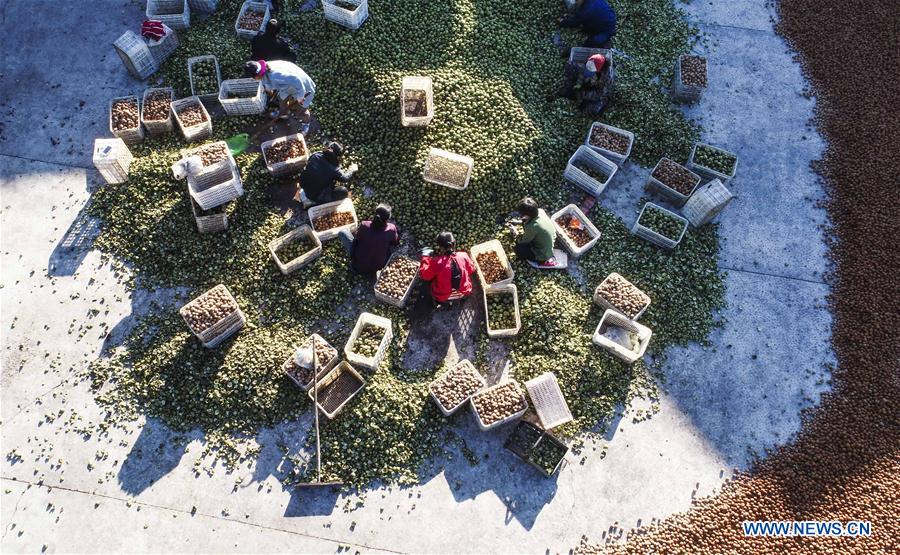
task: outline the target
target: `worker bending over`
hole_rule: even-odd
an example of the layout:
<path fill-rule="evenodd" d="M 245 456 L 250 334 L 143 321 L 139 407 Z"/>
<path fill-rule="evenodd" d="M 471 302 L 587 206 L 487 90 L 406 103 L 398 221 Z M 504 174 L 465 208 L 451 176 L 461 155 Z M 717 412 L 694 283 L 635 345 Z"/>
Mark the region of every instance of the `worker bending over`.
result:
<path fill-rule="evenodd" d="M 351 260 L 351 268 L 354 272 L 368 276 L 373 276 L 386 265 L 393 248 L 399 244 L 399 234 L 396 225 L 390 222 L 391 216 L 391 206 L 379 203 L 371 220 L 361 222 L 357 229 L 352 232 L 345 230 L 340 234 L 340 240 L 350 254 Z"/>
<path fill-rule="evenodd" d="M 439 233 L 436 239 L 437 251 L 434 255 L 431 249 L 423 249 L 420 264 L 419 275 L 422 280 L 431 282 L 430 292 L 439 309 L 445 303 L 464 298 L 470 295 L 473 289 L 472 275 L 475 271 L 474 263 L 466 251 L 455 251 L 455 239 L 452 233 L 448 231 Z"/>
<path fill-rule="evenodd" d="M 291 62 L 296 62 L 296 55 L 288 43 L 277 35 L 282 29 L 280 22 L 276 19 L 270 19 L 267 23 L 264 31 L 257 34 L 251 41 L 251 59 L 258 60 L 274 61 L 279 60 Z"/>
<path fill-rule="evenodd" d="M 554 267 L 557 263 L 554 258 L 553 247 L 556 235 L 556 230 L 552 221 L 545 211 L 539 207 L 535 200 L 529 197 L 525 197 L 519 203 L 517 210 L 522 220 L 523 231 L 520 235 L 514 227 L 513 234 L 518 235 L 514 249 L 516 256 L 523 261 L 533 261 L 544 267 Z"/>
<path fill-rule="evenodd" d="M 308 74 L 295 64 L 291 62 L 280 60 L 269 61 L 262 59 L 256 61 L 247 61 L 244 66 L 244 76 L 253 78 L 262 82 L 264 88 L 270 96 L 279 102 L 278 112 L 272 115 L 286 116 L 290 112 L 301 121 L 306 122 L 310 120 L 309 111 L 315 95 L 315 84 Z"/>
<path fill-rule="evenodd" d="M 617 19 L 615 12 L 606 0 L 576 0 L 573 12 L 570 16 L 560 19 L 558 23 L 562 27 L 579 27 L 589 36 L 582 46 L 594 48 L 609 48 L 611 40 L 616 31 Z"/>
<path fill-rule="evenodd" d="M 355 163 L 350 166 L 346 172 L 340 170 L 340 165 L 343 154 L 343 146 L 337 142 L 332 142 L 324 150 L 311 155 L 307 164 L 299 177 L 299 184 L 303 194 L 310 201 L 315 204 L 319 204 L 341 200 L 349 196 L 349 187 L 337 183 L 348 183 L 358 169 Z"/>

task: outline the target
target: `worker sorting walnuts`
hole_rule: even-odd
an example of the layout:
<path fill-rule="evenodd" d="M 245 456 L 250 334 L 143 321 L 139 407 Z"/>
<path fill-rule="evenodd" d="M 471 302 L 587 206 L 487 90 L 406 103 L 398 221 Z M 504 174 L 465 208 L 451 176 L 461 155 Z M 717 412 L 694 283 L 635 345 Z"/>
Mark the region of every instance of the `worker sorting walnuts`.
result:
<path fill-rule="evenodd" d="M 392 216 L 390 206 L 386 204 L 379 204 L 376 208 L 372 219 L 361 222 L 358 228 L 352 232 L 344 229 L 339 236 L 342 244 L 350 255 L 350 263 L 352 271 L 369 277 L 374 277 L 375 273 L 385 266 L 393 250 L 399 243 L 399 233 L 396 225 L 390 221 Z"/>
<path fill-rule="evenodd" d="M 436 307 L 440 308 L 455 301 L 469 296 L 473 291 L 472 275 L 476 270 L 473 261 L 465 251 L 455 251 L 456 242 L 452 232 L 445 231 L 438 234 L 436 239 L 437 247 L 436 252 L 429 248 L 423 249 L 420 264 L 420 276 L 422 280 L 431 282 L 431 295 Z"/>

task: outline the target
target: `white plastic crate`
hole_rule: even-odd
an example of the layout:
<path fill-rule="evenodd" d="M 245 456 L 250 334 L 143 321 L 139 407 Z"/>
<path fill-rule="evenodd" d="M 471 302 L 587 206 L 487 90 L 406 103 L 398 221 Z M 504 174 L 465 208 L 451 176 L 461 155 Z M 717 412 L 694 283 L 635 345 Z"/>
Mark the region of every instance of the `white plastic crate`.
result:
<path fill-rule="evenodd" d="M 260 32 L 264 30 L 271 16 L 269 4 L 265 2 L 260 2 L 249 0 L 243 4 L 235 23 L 234 27 L 238 37 L 247 40 L 251 40 Z M 243 29 L 239 25 L 241 18 L 249 11 L 254 11 L 259 13 L 263 13 L 263 19 L 260 27 L 254 30 Z"/>
<path fill-rule="evenodd" d="M 340 361 L 339 351 L 320 335 L 313 333 L 303 341 L 300 345 L 308 345 L 315 339 L 316 344 L 324 344 L 334 350 L 334 356 L 324 366 L 320 366 L 315 378 L 306 383 L 302 383 L 288 371 L 294 364 L 295 349 L 288 358 L 282 365 L 282 371 L 297 385 L 305 391 L 310 391 L 314 381 L 318 382 L 325 375 L 333 369 Z"/>
<path fill-rule="evenodd" d="M 145 39 L 149 50 L 155 61 L 160 65 L 173 54 L 179 45 L 177 35 L 168 25 L 163 25 L 166 34 L 158 41 Z"/>
<path fill-rule="evenodd" d="M 159 135 L 170 132 L 174 129 L 174 125 L 171 108 L 168 111 L 168 115 L 165 119 L 157 120 L 149 120 L 145 119 L 144 109 L 146 109 L 149 97 L 156 91 L 160 91 L 168 94 L 170 105 L 174 98 L 174 90 L 170 87 L 164 87 L 160 88 L 149 88 L 144 90 L 141 106 L 141 123 L 150 135 Z"/>
<path fill-rule="evenodd" d="M 686 167 L 703 177 L 709 180 L 718 179 L 725 185 L 735 176 L 738 165 L 738 158 L 736 154 L 714 146 L 703 143 L 696 143 L 693 148 L 689 157 Z M 706 167 L 694 162 L 694 158 L 698 147 L 704 147 L 724 153 L 735 157 L 735 162 L 730 174 L 726 174 Z"/>
<path fill-rule="evenodd" d="M 471 157 L 461 155 L 444 150 L 431 147 L 423 171 L 423 177 L 425 181 L 458 190 L 464 190 L 468 185 L 471 177 L 474 161 Z M 466 164 L 468 168 L 464 181 L 462 185 L 428 174 L 433 165 L 439 157 L 445 159 Z"/>
<path fill-rule="evenodd" d="M 594 122 L 589 129 L 584 144 L 608 159 L 620 166 L 626 161 L 631 152 L 634 140 L 634 133 L 609 125 L 598 122 Z M 598 127 L 606 129 L 614 133 L 628 137 L 628 145 L 625 153 L 623 154 L 603 148 L 592 145 L 590 140 L 593 130 Z"/>
<path fill-rule="evenodd" d="M 278 267 L 282 274 L 286 275 L 303 267 L 309 264 L 319 257 L 323 253 L 322 243 L 318 237 L 309 225 L 305 224 L 271 241 L 268 246 L 269 251 L 273 260 Z M 280 248 L 302 237 L 307 237 L 311 239 L 313 243 L 313 248 L 300 256 L 292 260 L 281 260 L 277 252 Z"/>
<path fill-rule="evenodd" d="M 189 8 L 194 11 L 198 11 L 208 13 L 213 13 L 217 9 L 219 0 L 188 0 Z"/>
<path fill-rule="evenodd" d="M 594 196 L 599 197 L 610 182 L 618 169 L 617 165 L 589 147 L 582 144 L 570 158 L 564 173 L 564 178 Z M 576 164 L 583 164 L 607 174 L 607 179 L 602 182 L 592 177 L 577 167 Z"/>
<path fill-rule="evenodd" d="M 669 159 L 664 157 L 657 164 L 651 172 L 645 187 L 648 191 L 665 199 L 672 204 L 679 207 L 683 205 L 691 195 L 700 182 L 701 177 L 695 173 Z M 672 188 L 655 178 L 653 174 L 662 163 L 666 160 L 683 168 L 695 177 L 694 184 L 691 192 L 686 195 Z"/>
<path fill-rule="evenodd" d="M 395 298 L 381 292 L 377 286 L 384 268 L 376 273 L 376 282 L 374 287 L 374 291 L 376 299 L 395 306 L 399 308 L 403 308 L 408 300 L 418 280 L 419 274 L 417 270 L 401 298 Z M 389 259 L 385 267 L 386 269 L 395 259 L 402 258 L 406 258 L 412 261 L 418 265 L 418 263 L 412 259 L 404 256 L 395 251 Z"/>
<path fill-rule="evenodd" d="M 367 0 L 321 0 L 325 18 L 351 30 L 356 30 L 364 23 L 368 16 L 368 5 Z M 347 9 L 337 5 L 339 3 L 355 6 L 355 9 Z"/>
<path fill-rule="evenodd" d="M 427 76 L 406 76 L 402 78 L 400 98 L 401 112 L 401 124 L 406 127 L 412 127 L 427 126 L 434 117 L 433 83 L 431 77 Z M 418 91 L 425 91 L 426 103 L 426 115 L 422 116 L 407 116 L 405 108 L 405 95 L 406 91 Z"/>
<path fill-rule="evenodd" d="M 127 182 L 130 165 L 133 160 L 133 156 L 124 141 L 118 138 L 112 139 L 95 139 L 92 160 L 94 165 L 109 185 Z"/>
<path fill-rule="evenodd" d="M 483 298 L 485 314 L 485 319 L 487 335 L 492 338 L 499 338 L 512 337 L 518 334 L 522 328 L 517 288 L 514 284 L 508 284 L 500 288 L 489 290 L 483 290 Z M 508 295 L 512 296 L 515 321 L 515 326 L 512 328 L 493 328 L 491 323 L 490 316 L 488 309 L 488 297 L 492 295 Z"/>
<path fill-rule="evenodd" d="M 429 384 L 429 392 L 431 396 L 444 416 L 450 416 L 469 401 L 473 395 L 482 389 L 486 386 L 486 380 L 468 359 L 461 359 L 455 366 L 440 375 L 439 377 Z M 479 387 L 456 405 L 452 407 L 445 407 L 434 391 L 434 387 L 447 379 L 451 372 L 458 372 L 461 371 L 466 372 L 477 379 L 480 383 Z"/>
<path fill-rule="evenodd" d="M 470 248 L 470 255 L 474 263 L 479 280 L 484 290 L 500 289 L 507 285 L 512 284 L 515 274 L 503 247 L 499 240 L 494 239 L 475 245 Z M 477 259 L 478 255 L 484 253 L 493 251 L 496 252 L 501 264 L 506 271 L 508 277 L 491 284 L 488 284 L 483 274 Z"/>
<path fill-rule="evenodd" d="M 696 190 L 684 205 L 682 211 L 687 220 L 695 227 L 699 227 L 711 221 L 730 203 L 734 196 L 719 179 L 714 179 Z"/>
<path fill-rule="evenodd" d="M 220 213 L 203 215 L 201 212 L 202 210 L 189 193 L 189 201 L 191 205 L 193 215 L 199 232 L 202 233 L 211 233 L 225 231 L 228 226 L 228 217 L 227 212 L 223 208 Z"/>
<path fill-rule="evenodd" d="M 358 227 L 358 220 L 355 209 L 351 199 L 348 198 L 311 207 L 308 211 L 308 219 L 313 229 L 321 241 L 327 241 L 336 237 L 345 229 L 352 231 Z M 315 229 L 315 219 L 333 212 L 350 212 L 354 221 L 345 225 L 320 231 Z"/>
<path fill-rule="evenodd" d="M 147 44 L 141 36 L 129 30 L 119 37 L 113 44 L 114 49 L 131 75 L 138 79 L 144 80 L 158 70 L 158 63 L 153 56 Z"/>
<path fill-rule="evenodd" d="M 315 388 L 310 387 L 308 391 L 308 395 L 311 400 L 315 402 L 316 398 L 316 389 L 319 393 L 317 407 L 328 419 L 332 419 L 346 406 L 348 402 L 360 392 L 366 384 L 366 380 L 346 361 L 342 361 L 320 379 Z M 343 373 L 348 373 L 355 379 L 358 384 L 355 390 L 345 393 L 346 397 L 333 409 L 329 411 L 322 403 L 323 399 L 321 395 L 322 391 Z"/>
<path fill-rule="evenodd" d="M 200 186 L 189 173 L 187 177 L 189 192 L 192 197 L 203 210 L 209 210 L 215 207 L 226 203 L 239 197 L 244 193 L 238 168 L 225 166 L 219 169 L 205 181 L 206 186 Z"/>
<path fill-rule="evenodd" d="M 613 55 L 612 50 L 587 47 L 572 47 L 570 50 L 568 61 L 572 63 L 583 64 L 594 54 L 603 54 L 611 66 L 613 59 Z"/>
<path fill-rule="evenodd" d="M 296 173 L 304 169 L 310 157 L 310 153 L 303 134 L 301 132 L 281 137 L 280 137 L 263 142 L 260 147 L 266 167 L 272 176 L 280 177 Z M 266 150 L 276 144 L 289 141 L 290 140 L 298 140 L 303 146 L 303 150 L 304 154 L 299 157 L 280 162 L 270 162 L 266 157 Z"/>
<path fill-rule="evenodd" d="M 193 181 L 195 189 L 200 190 L 204 190 L 231 178 L 231 169 L 237 170 L 237 164 L 227 145 L 224 141 L 217 141 L 189 149 L 183 149 L 181 152 L 183 158 L 189 157 L 197 153 L 197 151 L 206 147 L 217 146 L 224 149 L 226 156 L 224 159 L 202 167 L 194 173 L 189 170 L 189 174 Z M 223 170 L 228 169 L 228 174 Z"/>
<path fill-rule="evenodd" d="M 573 420 L 570 410 L 560 388 L 555 374 L 551 372 L 546 372 L 526 382 L 525 386 L 542 426 L 548 430 Z"/>
<path fill-rule="evenodd" d="M 682 79 L 681 64 L 682 60 L 689 55 L 682 55 L 676 60 L 675 67 L 675 75 L 673 81 L 672 96 L 677 100 L 692 102 L 698 101 L 701 97 L 705 87 L 701 87 L 685 84 Z M 709 65 L 707 60 L 706 69 L 707 85 L 709 81 L 708 72 Z"/>
<path fill-rule="evenodd" d="M 688 224 L 688 220 L 680 216 L 653 203 L 646 202 L 632 228 L 631 233 L 656 245 L 664 248 L 671 249 L 678 245 L 682 239 L 687 229 Z M 649 207 L 653 207 L 666 213 L 669 217 L 673 217 L 683 223 L 680 233 L 677 238 L 673 238 L 667 237 L 649 228 L 642 225 L 639 221 Z"/>
<path fill-rule="evenodd" d="M 205 292 L 182 307 L 179 311 L 188 327 L 193 334 L 198 337 L 203 345 L 208 348 L 213 348 L 219 345 L 226 339 L 237 332 L 246 324 L 246 320 L 235 299 L 223 284 L 218 284 L 217 286 Z M 231 303 L 235 307 L 233 311 L 222 318 L 217 322 L 204 330 L 197 330 L 193 329 L 186 316 L 188 308 L 200 299 L 214 290 L 219 288 L 224 289 L 225 294 L 230 298 Z"/>
<path fill-rule="evenodd" d="M 565 248 L 569 252 L 572 257 L 576 259 L 580 257 L 596 244 L 600 238 L 600 232 L 582 211 L 579 207 L 573 204 L 570 204 L 554 213 L 551 218 L 557 231 L 557 235 Z M 556 219 L 564 215 L 570 215 L 581 221 L 583 227 L 591 237 L 590 241 L 579 248 L 563 227 L 558 224 Z"/>
<path fill-rule="evenodd" d="M 187 0 L 147 0 L 145 12 L 147 19 L 157 20 L 174 29 L 187 29 L 190 24 L 190 7 Z"/>
<path fill-rule="evenodd" d="M 391 320 L 368 312 L 362 312 L 359 317 L 344 348 L 345 357 L 352 364 L 374 370 L 376 370 L 384 358 L 393 336 Z M 351 350 L 355 342 L 362 330 L 367 325 L 375 326 L 383 329 L 384 333 L 382 337 L 381 342 L 375 355 L 371 357 L 366 357 Z"/>
<path fill-rule="evenodd" d="M 650 329 L 643 325 L 627 318 L 615 311 L 608 309 L 603 315 L 592 337 L 593 343 L 610 352 L 618 358 L 630 364 L 641 358 L 646 352 L 652 333 Z M 630 332 L 637 334 L 637 350 L 630 350 L 600 333 L 604 328 L 604 324 L 616 326 Z"/>
<path fill-rule="evenodd" d="M 202 96 L 206 97 L 210 96 L 217 95 L 221 87 L 222 82 L 220 69 L 218 61 L 216 57 L 212 55 L 202 55 L 193 57 L 187 59 L 187 65 L 189 80 L 191 91 L 191 95 L 199 97 Z M 200 94 L 196 91 L 193 74 L 195 66 L 202 63 L 206 64 L 211 62 L 214 65 L 216 78 L 216 85 L 213 91 Z"/>
<path fill-rule="evenodd" d="M 140 104 L 137 95 L 135 95 L 113 98 L 110 102 L 109 107 L 109 130 L 115 136 L 121 139 L 127 144 L 131 145 L 141 143 L 144 138 L 144 130 L 140 122 L 141 114 Z M 113 105 L 118 101 L 128 101 L 133 102 L 137 109 L 138 123 L 136 127 L 122 130 L 115 130 L 113 124 Z"/>
<path fill-rule="evenodd" d="M 601 282 L 595 290 L 593 296 L 593 302 L 602 308 L 614 310 L 626 316 L 629 316 L 622 308 L 615 305 L 602 295 L 603 286 L 610 280 L 617 280 L 624 283 L 628 286 L 632 287 L 645 301 L 642 307 L 637 313 L 629 318 L 633 320 L 637 320 L 644 313 L 651 303 L 650 297 L 643 291 L 628 280 L 616 272 L 612 272 Z"/>
<path fill-rule="evenodd" d="M 527 412 L 528 406 L 527 400 L 522 391 L 520 384 L 515 380 L 506 380 L 488 388 L 475 393 L 472 397 L 471 407 L 477 423 L 479 427 L 482 431 L 487 431 L 501 426 L 507 423 L 520 419 Z M 520 397 L 524 408 L 519 411 L 497 421 L 489 425 L 484 423 L 477 409 L 474 401 L 477 397 L 489 395 L 494 390 L 503 386 L 510 382 L 514 384 L 519 392 Z"/>
<path fill-rule="evenodd" d="M 251 78 L 241 79 L 225 80 L 221 82 L 219 95 L 218 99 L 227 115 L 256 115 L 264 112 L 266 105 L 266 96 L 261 82 Z M 238 93 L 238 92 L 246 94 L 252 93 L 252 96 L 237 98 L 228 98 L 228 93 Z"/>
<path fill-rule="evenodd" d="M 212 133 L 212 121 L 205 107 L 197 96 L 193 96 L 174 101 L 170 104 L 173 116 L 184 138 L 189 142 L 201 140 L 210 137 Z M 184 126 L 178 111 L 184 109 L 193 104 L 197 104 L 200 108 L 205 116 L 205 121 L 192 126 Z"/>

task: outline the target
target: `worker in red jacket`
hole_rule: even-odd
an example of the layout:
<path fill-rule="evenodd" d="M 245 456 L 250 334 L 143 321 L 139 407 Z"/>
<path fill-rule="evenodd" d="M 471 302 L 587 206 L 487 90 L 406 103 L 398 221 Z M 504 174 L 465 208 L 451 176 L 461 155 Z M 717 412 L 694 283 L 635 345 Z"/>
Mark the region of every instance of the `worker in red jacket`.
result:
<path fill-rule="evenodd" d="M 435 255 L 431 249 L 424 249 L 421 256 L 419 275 L 422 280 L 431 282 L 431 295 L 439 307 L 444 303 L 464 298 L 471 294 L 473 289 L 472 275 L 475 271 L 474 263 L 467 253 L 463 251 L 455 251 L 455 239 L 451 231 L 440 232 L 437 238 L 438 251 Z"/>

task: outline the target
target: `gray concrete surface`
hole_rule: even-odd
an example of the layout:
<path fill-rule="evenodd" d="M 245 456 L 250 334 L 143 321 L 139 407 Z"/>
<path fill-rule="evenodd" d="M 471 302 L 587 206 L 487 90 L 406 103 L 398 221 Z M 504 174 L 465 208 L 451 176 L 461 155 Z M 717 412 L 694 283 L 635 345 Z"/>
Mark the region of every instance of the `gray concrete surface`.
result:
<path fill-rule="evenodd" d="M 632 417 L 648 405 L 638 402 L 613 423 L 607 436 L 593 441 L 552 480 L 542 480 L 497 448 L 503 433 L 481 434 L 464 414 L 453 426 L 482 462 L 473 467 L 459 454 L 443 456 L 427 466 L 423 485 L 407 489 L 374 487 L 359 499 L 321 491 L 285 490 L 279 484 L 281 455 L 274 446 L 280 441 L 296 444 L 308 428 L 308 417 L 259 434 L 262 454 L 248 469 L 195 476 L 192 465 L 202 456 L 202 433 L 189 434 L 183 447 L 163 425 L 140 418 L 133 427 L 84 438 L 64 432 L 69 417 L 97 420 L 101 413 L 88 389 L 69 380 L 98 354 L 106 330 L 125 322 L 156 293 L 131 295 L 98 253 L 88 249 L 92 226 L 80 216 L 98 176 L 89 166 L 92 139 L 105 135 L 107 102 L 111 96 L 140 91 L 144 86 L 128 77 L 108 44 L 141 18 L 140 2 L 104 1 L 103 18 L 91 10 L 59 11 L 57 2 L 10 0 L 0 3 L 0 27 L 0 48 L 0 180 L 0 333 L 2 337 L 2 451 L 0 517 L 3 552 L 276 552 L 333 552 L 344 549 L 379 552 L 566 552 L 584 532 L 599 541 L 613 524 L 627 528 L 689 508 L 692 497 L 710 494 L 754 453 L 787 440 L 799 427 L 799 411 L 827 388 L 830 317 L 824 305 L 824 248 L 819 229 L 825 214 L 814 206 L 822 194 L 807 164 L 822 151 L 821 138 L 806 127 L 814 101 L 803 96 L 805 84 L 784 43 L 771 32 L 770 11 L 761 0 L 691 3 L 686 8 L 709 38 L 711 88 L 699 104 L 685 109 L 707 127 L 706 141 L 740 152 L 741 162 L 733 187 L 738 196 L 722 217 L 722 268 L 728 269 L 726 325 L 712 336 L 713 348 L 692 347 L 670 351 L 658 413 L 645 422 Z M 647 170 L 628 165 L 609 188 L 602 202 L 631 222 Z M 49 31 L 61 25 L 65 13 L 66 40 L 46 41 Z M 32 94 L 35 84 L 46 83 L 53 94 Z M 34 42 L 23 41 L 18 27 L 27 24 Z M 99 303 L 109 310 L 92 316 L 87 312 Z"/>

